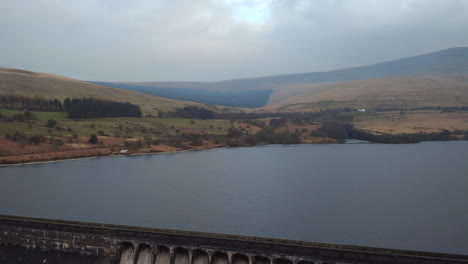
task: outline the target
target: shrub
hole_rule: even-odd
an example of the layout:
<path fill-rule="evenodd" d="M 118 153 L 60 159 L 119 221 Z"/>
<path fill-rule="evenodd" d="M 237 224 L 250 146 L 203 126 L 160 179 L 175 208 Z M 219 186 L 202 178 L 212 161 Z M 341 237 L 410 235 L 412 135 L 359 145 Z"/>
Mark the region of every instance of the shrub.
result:
<path fill-rule="evenodd" d="M 27 142 L 29 144 L 39 145 L 41 143 L 45 142 L 46 140 L 44 136 L 40 135 L 33 135 L 35 136 L 28 137 Z"/>
<path fill-rule="evenodd" d="M 228 137 L 232 138 L 236 138 L 242 135 L 243 134 L 242 131 L 232 126 L 228 129 Z"/>
<path fill-rule="evenodd" d="M 52 128 L 56 126 L 57 122 L 55 120 L 51 119 L 50 119 L 46 121 L 45 127 L 47 127 Z"/>
<path fill-rule="evenodd" d="M 287 123 L 287 119 L 283 118 L 272 118 L 269 122 L 269 126 L 270 126 L 274 128 L 276 128 L 286 124 Z"/>
<path fill-rule="evenodd" d="M 102 136 L 110 136 L 104 132 L 105 131 L 100 130 L 96 132 L 99 134 L 97 135 Z"/>
<path fill-rule="evenodd" d="M 30 119 L 30 118 L 32 114 L 30 111 L 26 110 L 25 112 L 24 110 L 24 116 L 26 119 Z"/>
<path fill-rule="evenodd" d="M 14 141 L 18 141 L 26 139 L 26 135 L 23 133 L 21 133 L 17 131 L 12 135 L 7 134 L 6 137 L 8 139 Z"/>
<path fill-rule="evenodd" d="M 142 148 L 143 144 L 142 141 L 138 140 L 136 141 L 125 141 L 124 144 L 125 147 L 131 150 L 137 150 L 141 148 Z"/>
<path fill-rule="evenodd" d="M 51 143 L 53 144 L 54 148 L 58 148 L 64 145 L 64 144 L 63 140 L 59 139 L 54 139 Z"/>
<path fill-rule="evenodd" d="M 89 139 L 88 142 L 91 144 L 96 144 L 98 143 L 98 139 L 96 135 L 92 134 Z"/>
<path fill-rule="evenodd" d="M 11 119 L 15 121 L 24 121 L 26 119 L 24 115 L 22 114 L 17 114 L 13 115 Z"/>
<path fill-rule="evenodd" d="M 191 144 L 193 146 L 199 146 L 203 145 L 203 141 L 202 140 L 200 137 L 194 137 L 191 141 L 190 145 Z"/>

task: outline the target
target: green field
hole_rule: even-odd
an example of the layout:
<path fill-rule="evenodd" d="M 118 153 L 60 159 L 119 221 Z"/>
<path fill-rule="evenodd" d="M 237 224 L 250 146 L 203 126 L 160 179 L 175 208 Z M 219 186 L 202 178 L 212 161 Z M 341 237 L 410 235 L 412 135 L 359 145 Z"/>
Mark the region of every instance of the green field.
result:
<path fill-rule="evenodd" d="M 196 120 L 176 118 L 156 118 L 152 117 L 132 118 L 109 118 L 89 119 L 73 120 L 67 119 L 67 113 L 63 112 L 46 112 L 32 111 L 32 114 L 38 118 L 37 120 L 16 121 L 10 122 L 4 121 L 0 122 L 0 135 L 12 134 L 18 132 L 29 134 L 35 134 L 57 136 L 72 136 L 75 134 L 79 136 L 88 136 L 92 134 L 104 134 L 116 137 L 125 137 L 130 138 L 134 137 L 153 136 L 157 137 L 165 135 L 171 135 L 179 133 L 194 133 L 225 134 L 229 124 L 222 120 Z M 17 114 L 23 114 L 24 111 L 4 109 L 0 109 L 0 114 L 7 117 L 11 117 Z M 47 119 L 57 120 L 57 124 L 53 129 L 45 126 Z"/>
<path fill-rule="evenodd" d="M 58 119 L 67 119 L 68 115 L 66 112 L 46 112 L 32 111 L 32 112 L 39 120 Z M 23 114 L 24 112 L 25 111 L 18 110 L 4 109 L 0 109 L 0 114 L 7 117 L 12 117 L 17 114 Z"/>

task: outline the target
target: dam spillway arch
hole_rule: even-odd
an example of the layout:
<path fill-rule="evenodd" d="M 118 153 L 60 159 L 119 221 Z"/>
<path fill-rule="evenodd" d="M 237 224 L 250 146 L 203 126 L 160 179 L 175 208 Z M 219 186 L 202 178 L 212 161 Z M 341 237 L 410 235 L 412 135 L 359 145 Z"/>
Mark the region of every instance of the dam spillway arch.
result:
<path fill-rule="evenodd" d="M 254 237 L 139 227 L 113 225 L 0 215 L 0 263 L 5 264 L 30 263 L 73 263 L 126 264 L 287 264 L 349 264 L 353 263 L 414 264 L 418 263 L 429 264 L 462 263 L 468 264 L 468 255 L 461 255 L 366 247 Z"/>
<path fill-rule="evenodd" d="M 180 247 L 173 249 L 169 249 L 164 246 L 156 246 L 152 248 L 146 244 L 139 245 L 140 250 L 136 251 L 134 245 L 124 242 L 121 246 L 119 263 L 122 264 L 259 264 L 270 263 L 270 261 L 267 257 L 249 254 L 247 255 L 238 253 L 214 251 L 204 251 L 206 250 L 196 248 L 192 249 L 187 249 Z M 291 261 L 281 258 L 274 261 L 273 263 L 284 264 L 293 264 Z M 303 261 L 299 261 L 294 264 L 305 263 L 307 263 Z M 310 264 L 311 262 L 306 262 Z"/>

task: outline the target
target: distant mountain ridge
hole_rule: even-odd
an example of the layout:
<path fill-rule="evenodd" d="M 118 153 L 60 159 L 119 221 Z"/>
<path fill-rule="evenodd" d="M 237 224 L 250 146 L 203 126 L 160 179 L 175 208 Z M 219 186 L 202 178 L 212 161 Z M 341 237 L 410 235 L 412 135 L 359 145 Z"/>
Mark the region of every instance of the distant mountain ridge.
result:
<path fill-rule="evenodd" d="M 278 75 L 252 78 L 228 80 L 212 82 L 125 82 L 128 84 L 143 86 L 159 86 L 179 88 L 205 89 L 223 91 L 257 90 L 280 89 L 285 85 L 309 83 L 336 82 L 359 80 L 402 77 L 414 75 L 441 74 L 456 74 L 468 72 L 468 47 L 460 47 L 456 48 L 451 48 L 426 54 L 420 55 L 364 66 L 341 69 L 329 71 Z"/>
<path fill-rule="evenodd" d="M 89 97 L 128 102 L 140 105 L 144 113 L 156 114 L 160 111 L 168 111 L 185 106 L 203 106 L 198 103 L 215 105 L 258 108 L 269 111 L 314 111 L 318 109 L 347 107 L 386 108 L 440 106 L 468 106 L 468 47 L 448 49 L 431 53 L 365 66 L 330 71 L 281 75 L 213 82 L 143 82 L 121 83 L 86 82 L 55 75 L 8 68 L 0 68 L 0 93 L 33 96 L 37 95 L 62 99 L 66 97 Z M 222 109 L 217 107 L 204 105 L 212 109 Z"/>
<path fill-rule="evenodd" d="M 212 82 L 136 82 L 116 83 L 92 82 L 97 84 L 126 89 L 172 99 L 191 101 L 201 103 L 227 106 L 256 108 L 268 106 L 268 109 L 293 110 L 299 111 L 306 110 L 315 110 L 324 107 L 354 106 L 383 107 L 412 104 L 419 106 L 440 104 L 450 106 L 464 104 L 464 97 L 461 101 L 440 91 L 436 92 L 444 101 L 429 98 L 415 102 L 414 93 L 422 93 L 440 87 L 450 87 L 450 92 L 454 92 L 465 84 L 465 77 L 453 77 L 468 73 L 468 47 L 446 49 L 426 54 L 410 57 L 364 66 L 341 69 L 331 71 L 290 74 L 241 79 L 237 79 Z M 419 76 L 429 76 L 433 79 L 429 82 Z M 343 103 L 343 95 L 351 102 Z M 445 76 L 439 79 L 434 76 Z M 370 98 L 377 100 L 372 103 Z M 458 80 L 454 85 L 454 78 Z M 376 105 L 379 100 L 383 101 Z M 400 81 L 394 79 L 405 79 Z"/>

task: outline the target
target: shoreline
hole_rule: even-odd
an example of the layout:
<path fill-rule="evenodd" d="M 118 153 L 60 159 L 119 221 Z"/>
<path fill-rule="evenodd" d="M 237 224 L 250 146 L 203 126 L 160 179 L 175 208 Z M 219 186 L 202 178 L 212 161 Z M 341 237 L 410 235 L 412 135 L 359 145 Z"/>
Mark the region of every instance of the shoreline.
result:
<path fill-rule="evenodd" d="M 196 149 L 190 149 L 170 151 L 146 152 L 136 152 L 128 155 L 116 154 L 96 156 L 82 157 L 71 158 L 59 159 L 54 159 L 38 161 L 26 162 L 22 162 L 6 164 L 0 164 L 0 169 L 5 167 L 22 166 L 31 165 L 52 163 L 57 162 L 61 162 L 92 159 L 117 157 L 138 156 L 164 154 L 179 153 L 197 151 L 204 151 L 217 149 L 232 148 L 240 148 L 238 147 L 220 146 L 222 147 L 216 147 Z M 377 144 L 388 145 L 388 143 L 363 142 L 357 143 L 345 143 L 311 143 L 289 144 L 283 144 L 286 145 L 323 145 L 346 144 L 352 145 L 373 144 Z M 405 144 L 417 144 L 427 142 L 443 142 L 462 141 L 466 140 L 451 140 L 445 141 L 435 140 L 433 141 L 424 141 L 413 143 L 394 143 L 398 145 Z M 242 147 L 252 147 L 261 146 L 276 145 L 274 144 L 257 144 L 259 145 L 247 146 L 239 146 Z"/>
<path fill-rule="evenodd" d="M 162 154 L 179 153 L 193 151 L 202 151 L 216 149 L 229 148 L 227 145 L 222 147 L 217 147 L 198 149 L 191 149 L 171 151 L 146 152 L 137 152 L 130 154 L 126 155 L 120 154 L 115 154 L 95 156 L 95 155 L 87 157 L 66 158 L 62 159 L 54 159 L 38 161 L 26 162 L 22 162 L 6 164 L 0 164 L 0 168 L 7 167 L 33 165 L 40 164 L 44 164 L 58 162 L 62 162 L 79 160 L 83 160 L 103 158 L 121 157 L 134 156 L 138 156 L 151 155 Z"/>

